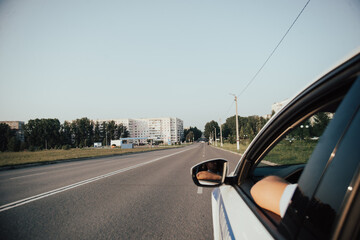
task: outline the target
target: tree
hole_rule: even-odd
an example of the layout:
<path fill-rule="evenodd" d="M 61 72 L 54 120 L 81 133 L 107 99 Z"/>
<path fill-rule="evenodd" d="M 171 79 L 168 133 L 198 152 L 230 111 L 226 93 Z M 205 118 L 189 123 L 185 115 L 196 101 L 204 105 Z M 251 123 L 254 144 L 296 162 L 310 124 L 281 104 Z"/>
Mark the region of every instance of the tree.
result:
<path fill-rule="evenodd" d="M 107 130 L 106 132 L 107 126 L 107 122 L 102 122 L 100 126 L 100 130 L 101 128 L 100 132 L 102 140 L 102 144 L 105 146 L 109 145 L 107 143 Z"/>
<path fill-rule="evenodd" d="M 186 142 L 193 142 L 194 140 L 194 135 L 193 131 L 191 131 L 187 133 L 186 138 Z"/>
<path fill-rule="evenodd" d="M 228 124 L 224 123 L 223 125 L 222 123 L 222 134 L 224 138 L 228 138 L 231 132 L 231 130 Z"/>
<path fill-rule="evenodd" d="M 93 132 L 94 127 L 93 122 L 87 118 L 80 118 L 82 119 L 77 119 L 71 123 L 71 130 L 73 141 L 76 147 L 81 147 L 79 148 L 85 147 L 89 147 L 93 145 L 93 140 L 94 130 Z"/>
<path fill-rule="evenodd" d="M 116 132 L 115 134 L 116 129 L 116 125 L 114 121 L 109 121 L 111 122 L 108 122 L 106 129 L 108 140 L 108 141 L 113 140 L 115 139 Z"/>
<path fill-rule="evenodd" d="M 218 123 L 215 121 L 213 120 L 211 121 L 207 123 L 206 122 L 205 128 L 204 135 L 207 139 L 208 138 L 210 137 L 210 133 L 214 132 L 216 127 L 216 135 L 219 135 L 220 132 L 219 131 L 220 129 Z"/>
<path fill-rule="evenodd" d="M 20 150 L 20 145 L 21 143 L 19 139 L 18 140 L 16 136 L 14 136 L 10 138 L 8 144 L 7 148 L 9 151 L 16 152 Z"/>
<path fill-rule="evenodd" d="M 129 132 L 127 130 L 125 126 L 122 125 L 124 124 L 118 124 L 120 125 L 115 125 L 115 139 L 126 138 L 129 136 Z"/>
<path fill-rule="evenodd" d="M 53 148 L 57 146 L 61 145 L 60 138 L 60 131 L 61 127 L 60 123 L 58 119 L 34 119 L 36 120 L 31 120 L 26 124 L 24 126 L 24 135 L 27 146 L 39 149 L 49 148 Z"/>
<path fill-rule="evenodd" d="M 331 120 L 328 114 L 324 112 L 320 112 L 316 114 L 315 113 L 313 120 L 314 118 L 314 122 L 312 128 L 312 135 L 318 137 L 320 137 L 326 128 L 330 121 Z"/>
<path fill-rule="evenodd" d="M 60 143 L 60 133 L 61 125 L 59 120 L 57 119 L 45 119 L 44 118 L 43 123 L 45 126 L 45 136 L 48 148 L 52 148 L 61 147 L 59 146 L 63 144 Z"/>
<path fill-rule="evenodd" d="M 239 130 L 239 137 L 242 139 L 254 138 L 256 134 L 260 131 L 267 121 L 265 118 L 257 116 L 253 116 L 245 117 L 238 116 Z M 235 114 L 234 116 L 227 118 L 225 123 L 222 125 L 223 133 L 223 137 L 228 138 L 232 141 L 233 138 L 236 139 L 236 124 L 235 120 L 236 120 Z"/>
<path fill-rule="evenodd" d="M 197 141 L 200 137 L 201 139 L 202 134 L 201 130 L 200 130 L 196 127 L 191 127 L 188 129 L 184 129 L 184 132 L 182 141 L 187 141 L 187 137 L 188 133 L 192 132 L 194 140 L 195 141 Z"/>
<path fill-rule="evenodd" d="M 10 141 L 14 136 L 15 138 L 15 131 L 11 130 L 10 126 L 9 125 L 4 123 L 0 123 L 0 151 L 3 152 L 9 150 L 8 147 Z"/>
<path fill-rule="evenodd" d="M 201 139 L 202 133 L 203 132 L 196 127 L 192 128 L 190 128 L 194 135 L 194 141 L 197 141 L 200 137 Z"/>
<path fill-rule="evenodd" d="M 94 142 L 102 142 L 102 140 L 100 126 L 99 122 L 98 121 L 95 123 L 94 130 Z"/>
<path fill-rule="evenodd" d="M 65 121 L 61 126 L 60 131 L 60 144 L 63 146 L 69 147 L 73 145 L 72 139 L 71 124 L 69 122 Z"/>

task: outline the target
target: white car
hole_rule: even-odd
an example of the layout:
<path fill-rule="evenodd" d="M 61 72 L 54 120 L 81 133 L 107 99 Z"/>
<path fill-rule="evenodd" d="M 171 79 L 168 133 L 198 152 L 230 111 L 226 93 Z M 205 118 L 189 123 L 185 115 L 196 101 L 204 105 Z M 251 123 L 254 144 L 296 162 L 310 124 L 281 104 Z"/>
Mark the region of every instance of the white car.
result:
<path fill-rule="evenodd" d="M 200 163 L 191 169 L 191 173 L 194 183 L 199 186 L 215 188 L 212 193 L 212 209 L 214 233 L 214 239 L 360 239 L 360 143 L 359 139 L 360 133 L 360 53 L 345 62 L 316 81 L 304 90 L 287 104 L 283 109 L 273 116 L 252 142 L 240 160 L 233 174 L 229 176 L 227 171 L 227 161 L 222 159 L 215 159 Z M 283 218 L 272 212 L 261 208 L 253 199 L 250 190 L 255 183 L 269 175 L 276 175 L 290 182 L 298 184 Z"/>

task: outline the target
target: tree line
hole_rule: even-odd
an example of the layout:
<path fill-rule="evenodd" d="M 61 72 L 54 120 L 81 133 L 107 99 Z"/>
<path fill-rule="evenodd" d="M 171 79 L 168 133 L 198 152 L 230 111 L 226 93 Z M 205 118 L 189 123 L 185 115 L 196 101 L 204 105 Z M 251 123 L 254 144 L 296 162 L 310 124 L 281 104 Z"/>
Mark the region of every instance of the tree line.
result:
<path fill-rule="evenodd" d="M 95 122 L 87 118 L 82 118 L 69 122 L 65 121 L 62 125 L 58 119 L 37 119 L 29 120 L 28 123 L 23 126 L 24 141 L 20 141 L 20 139 L 16 137 L 16 130 L 11 130 L 7 124 L 0 124 L 0 151 L 17 151 L 27 149 L 31 151 L 35 150 L 50 149 L 59 149 L 80 148 L 93 146 L 94 142 L 100 142 L 104 145 L 109 145 L 110 141 L 115 139 L 125 138 L 129 136 L 129 133 L 126 127 L 121 124 L 117 124 L 113 121 L 105 122 Z"/>
<path fill-rule="evenodd" d="M 268 119 L 258 116 L 254 116 L 244 117 L 238 116 L 238 120 L 239 136 L 240 139 L 253 139 L 256 135 L 266 123 Z M 228 140 L 231 144 L 236 142 L 236 116 L 231 117 L 227 118 L 225 123 L 221 125 L 222 135 L 223 138 Z M 206 122 L 204 134 L 205 138 L 210 138 L 210 136 L 214 137 L 216 128 L 216 137 L 219 138 L 220 134 L 220 125 L 215 121 L 213 120 L 207 123 Z"/>
<path fill-rule="evenodd" d="M 315 137 L 320 137 L 331 119 L 329 115 L 323 112 L 319 112 L 311 118 L 306 120 L 300 124 L 298 128 L 291 132 L 289 136 L 295 139 L 307 139 Z M 244 117 L 238 116 L 239 138 L 242 139 L 248 139 L 252 140 L 264 126 L 267 122 L 269 120 L 259 116 L 254 116 Z M 231 143 L 236 143 L 236 115 L 231 117 L 227 118 L 225 123 L 221 125 L 222 134 L 223 138 L 228 140 Z M 213 120 L 205 124 L 204 136 L 209 139 L 210 136 L 214 137 L 216 128 L 216 137 L 219 138 L 220 136 L 220 125 L 215 121 Z"/>
<path fill-rule="evenodd" d="M 202 131 L 200 130 L 196 127 L 191 127 L 187 129 L 184 129 L 184 132 L 182 141 L 191 142 L 197 141 L 202 135 Z"/>
<path fill-rule="evenodd" d="M 10 128 L 10 126 L 4 123 L 0 123 L 0 150 L 1 152 L 8 151 L 19 151 L 20 149 L 20 145 L 21 143 L 18 137 L 17 138 L 16 130 Z"/>

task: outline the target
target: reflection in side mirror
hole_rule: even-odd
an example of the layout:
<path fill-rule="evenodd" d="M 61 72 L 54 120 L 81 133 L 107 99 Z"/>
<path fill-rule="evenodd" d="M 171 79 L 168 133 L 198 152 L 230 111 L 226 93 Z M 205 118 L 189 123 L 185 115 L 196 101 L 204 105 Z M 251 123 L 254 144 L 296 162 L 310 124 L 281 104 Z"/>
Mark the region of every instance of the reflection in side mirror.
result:
<path fill-rule="evenodd" d="M 211 159 L 213 160 L 208 160 L 197 165 L 191 168 L 191 172 L 192 178 L 195 184 L 199 186 L 208 187 L 213 187 L 221 185 L 224 181 L 227 174 L 228 167 L 227 160 L 221 159 Z"/>

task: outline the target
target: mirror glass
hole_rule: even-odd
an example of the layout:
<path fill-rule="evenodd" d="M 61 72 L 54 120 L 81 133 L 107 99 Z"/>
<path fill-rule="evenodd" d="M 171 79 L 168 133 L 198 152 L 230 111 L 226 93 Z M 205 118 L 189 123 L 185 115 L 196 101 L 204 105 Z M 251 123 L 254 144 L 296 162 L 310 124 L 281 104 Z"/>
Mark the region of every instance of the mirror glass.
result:
<path fill-rule="evenodd" d="M 197 165 L 192 168 L 192 177 L 195 184 L 199 186 L 217 186 L 222 184 L 223 183 L 227 173 L 227 161 L 223 159 L 212 159 L 214 160 L 209 160 L 201 163 Z"/>

